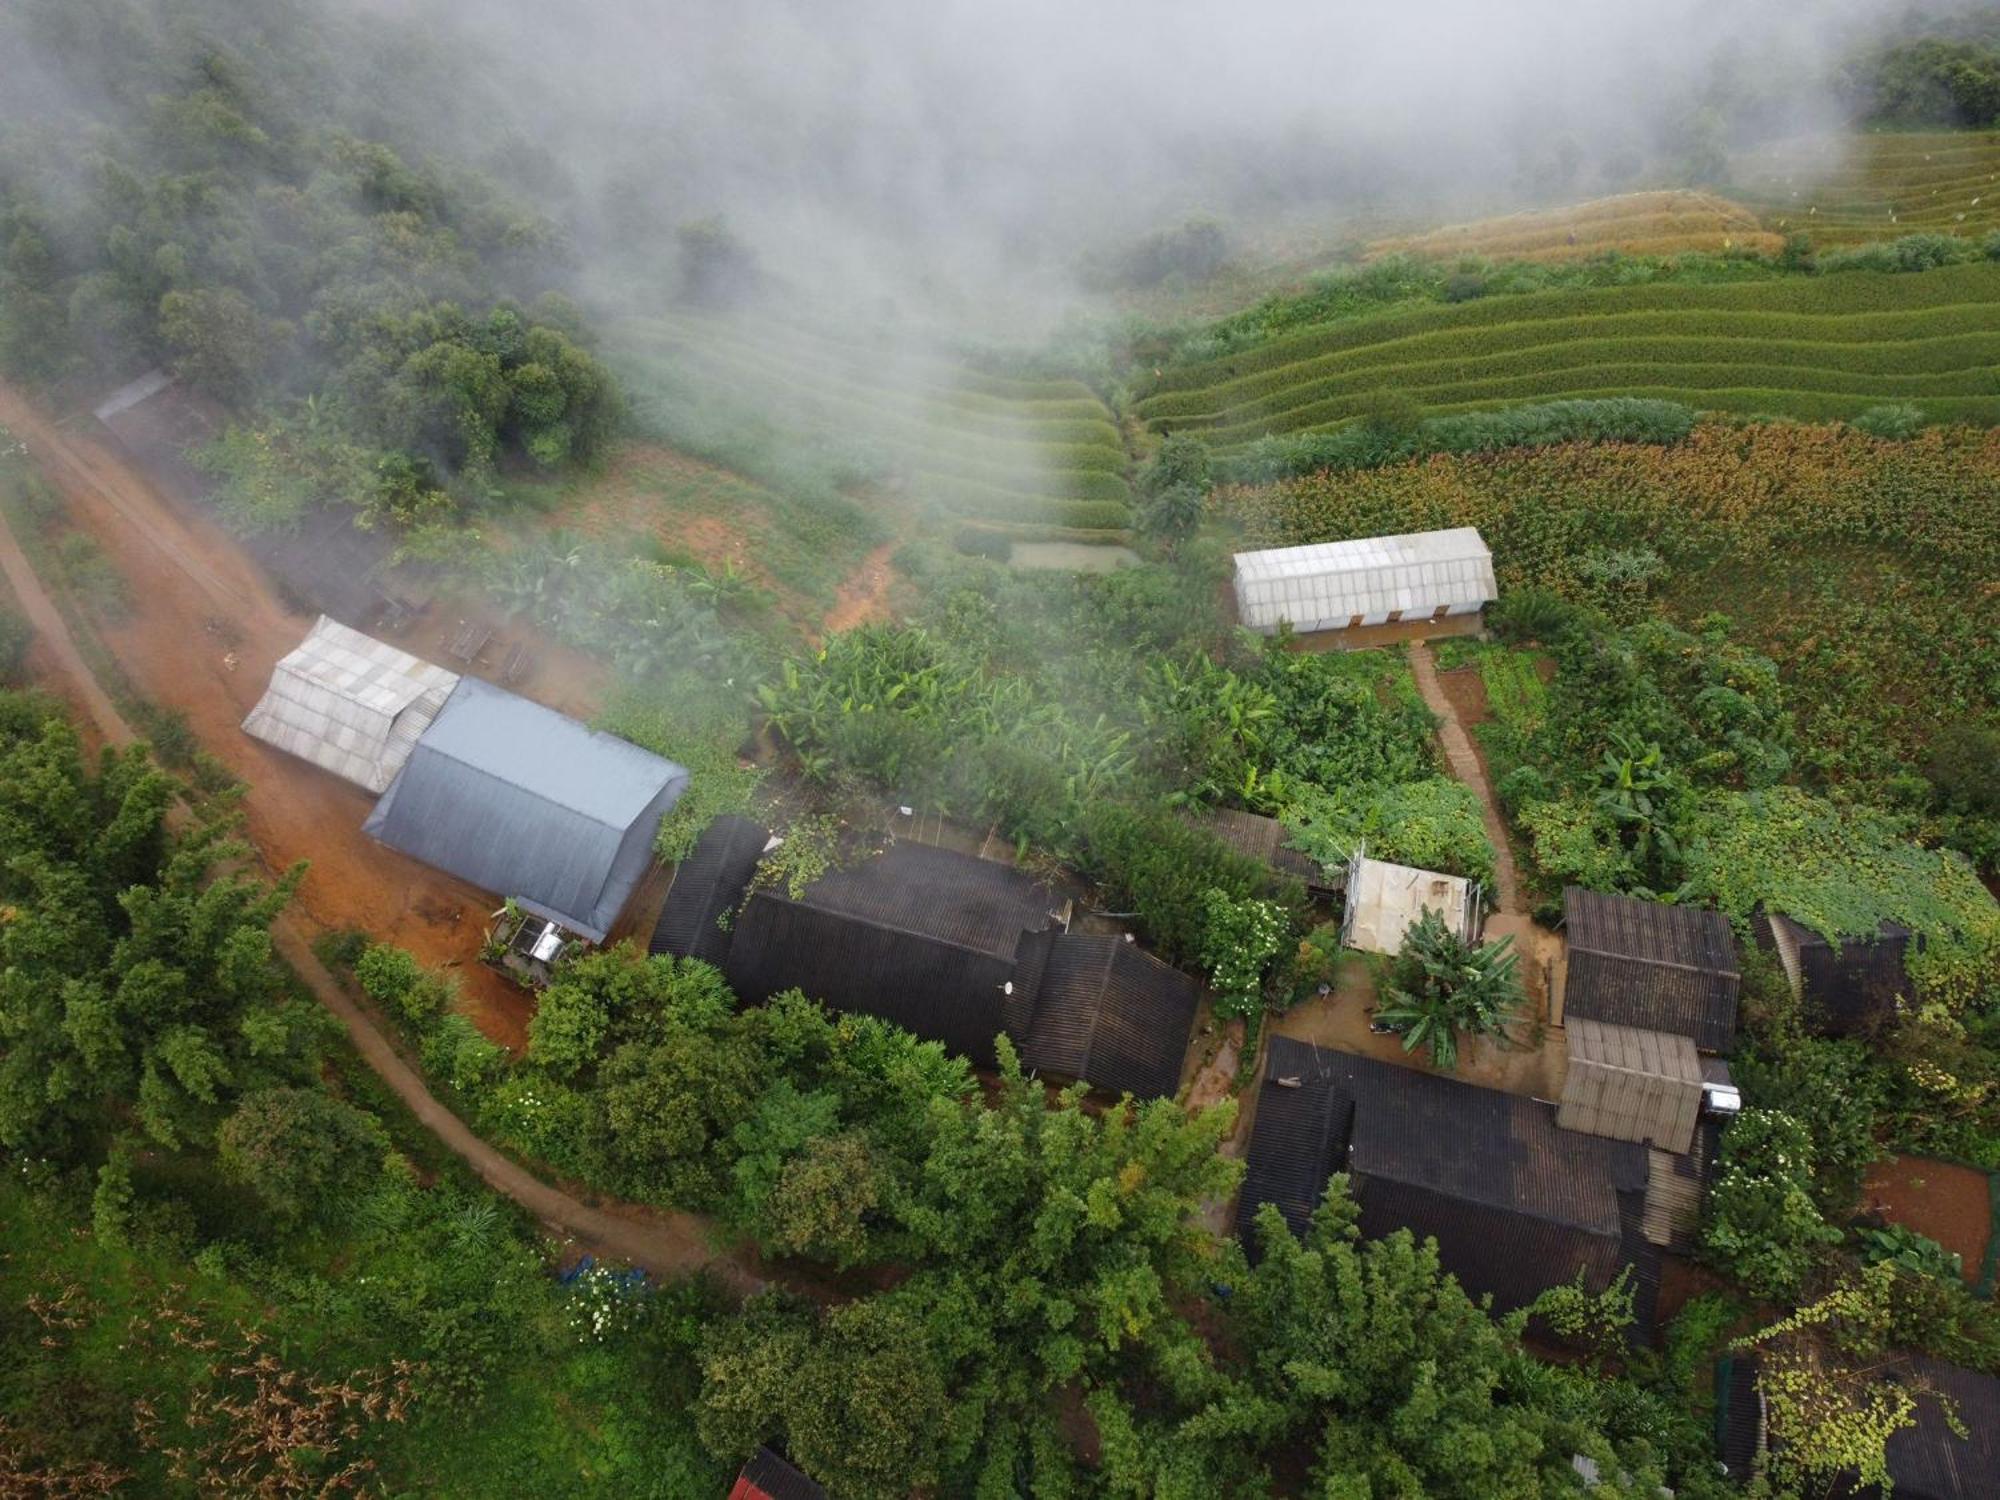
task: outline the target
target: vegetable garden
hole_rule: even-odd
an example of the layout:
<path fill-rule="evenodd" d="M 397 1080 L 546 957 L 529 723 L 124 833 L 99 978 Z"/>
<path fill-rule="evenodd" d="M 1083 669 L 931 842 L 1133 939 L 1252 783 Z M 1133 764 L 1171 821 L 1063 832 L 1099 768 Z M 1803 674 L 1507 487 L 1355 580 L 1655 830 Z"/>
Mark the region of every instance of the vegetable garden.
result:
<path fill-rule="evenodd" d="M 1462 456 L 1220 491 L 1219 505 L 1241 521 L 1251 545 L 1276 545 L 1476 524 L 1494 550 L 1503 598 L 1532 585 L 1632 620 L 1657 611 L 1690 627 L 1711 611 L 1728 614 L 1741 641 L 1776 661 L 1799 724 L 1799 768 L 1812 783 L 1880 797 L 1990 865 L 2000 848 L 1990 793 L 1939 763 L 1965 734 L 1993 724 L 1994 685 L 2000 669 L 1990 582 L 2000 570 L 2000 436 L 1961 429 L 1929 430 L 1911 441 L 1883 441 L 1844 427 L 1700 425 L 1678 445 L 1580 444 Z"/>
<path fill-rule="evenodd" d="M 2000 355 L 2000 264 L 1973 262 L 1908 276 L 1854 272 L 1727 285 L 1668 285 L 1550 292 L 1443 305 L 1313 326 L 1242 351 L 1168 367 L 1146 388 L 1136 410 L 1155 431 L 1194 431 L 1225 454 L 1267 434 L 1311 431 L 1371 412 L 1387 390 L 1432 412 L 1454 412 L 1529 400 L 1642 395 L 1686 402 L 1700 408 L 1813 418 L 1851 417 L 1882 403 L 1908 402 L 1934 418 L 2000 422 L 2000 395 L 1991 372 Z"/>

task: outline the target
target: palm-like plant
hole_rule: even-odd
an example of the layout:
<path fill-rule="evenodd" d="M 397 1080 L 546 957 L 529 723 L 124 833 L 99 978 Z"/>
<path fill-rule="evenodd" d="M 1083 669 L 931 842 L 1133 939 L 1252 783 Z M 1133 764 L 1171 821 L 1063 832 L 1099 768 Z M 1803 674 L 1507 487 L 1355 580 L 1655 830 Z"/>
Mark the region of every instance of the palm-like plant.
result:
<path fill-rule="evenodd" d="M 1425 1047 L 1434 1066 L 1447 1071 L 1457 1068 L 1461 1036 L 1501 1035 L 1517 1017 L 1525 999 L 1511 936 L 1475 947 L 1450 929 L 1437 911 L 1426 911 L 1408 930 L 1386 987 L 1387 1003 L 1378 1007 L 1376 1020 L 1401 1033 L 1405 1052 Z"/>

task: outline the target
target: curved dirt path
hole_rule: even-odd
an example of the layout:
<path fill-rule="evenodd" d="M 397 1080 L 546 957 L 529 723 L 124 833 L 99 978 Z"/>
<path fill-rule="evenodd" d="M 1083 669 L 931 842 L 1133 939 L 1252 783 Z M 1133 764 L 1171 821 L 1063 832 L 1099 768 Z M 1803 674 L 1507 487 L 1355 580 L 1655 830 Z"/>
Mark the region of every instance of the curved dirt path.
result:
<path fill-rule="evenodd" d="M 1479 800 L 1483 826 L 1495 852 L 1495 888 L 1493 894 L 1497 912 L 1518 916 L 1525 912 L 1507 828 L 1497 809 L 1497 802 L 1471 738 L 1438 679 L 1434 658 L 1425 642 L 1413 640 L 1407 648 L 1417 686 L 1425 703 L 1439 719 L 1438 735 L 1453 777 L 1472 789 Z"/>
<path fill-rule="evenodd" d="M 865 556 L 850 577 L 839 585 L 835 602 L 824 618 L 821 628 L 821 638 L 885 617 L 887 595 L 897 576 L 890 561 L 899 543 L 893 541 L 877 546 Z"/>
<path fill-rule="evenodd" d="M 745 1292 L 766 1285 L 751 1254 L 720 1249 L 712 1242 L 710 1223 L 697 1215 L 627 1207 L 621 1213 L 589 1205 L 541 1180 L 482 1139 L 431 1094 L 420 1075 L 400 1055 L 391 1041 L 313 953 L 307 932 L 293 913 L 284 913 L 273 923 L 273 943 L 315 996 L 344 1026 L 358 1053 L 427 1129 L 495 1190 L 514 1200 L 546 1225 L 594 1253 L 666 1274 L 706 1270 Z M 138 737 L 96 677 L 4 517 L 0 517 L 0 571 L 50 655 L 74 688 L 108 743 L 123 746 Z M 26 407 L 0 387 L 0 421 L 40 444 L 45 423 L 17 420 Z"/>

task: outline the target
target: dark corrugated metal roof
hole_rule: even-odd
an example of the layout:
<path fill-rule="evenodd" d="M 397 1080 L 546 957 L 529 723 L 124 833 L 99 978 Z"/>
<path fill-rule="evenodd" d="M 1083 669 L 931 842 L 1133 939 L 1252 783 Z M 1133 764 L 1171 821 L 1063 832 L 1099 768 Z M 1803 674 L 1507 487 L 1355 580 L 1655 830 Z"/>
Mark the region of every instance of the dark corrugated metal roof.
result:
<path fill-rule="evenodd" d="M 701 835 L 694 849 L 677 867 L 649 946 L 652 953 L 696 958 L 721 966 L 728 952 L 733 930 L 720 924 L 740 904 L 770 838 L 769 830 L 749 819 L 727 813 L 715 819 Z"/>
<path fill-rule="evenodd" d="M 1303 853 L 1286 846 L 1287 831 L 1278 819 L 1235 809 L 1214 809 L 1187 820 L 1194 826 L 1208 831 L 1234 852 L 1320 888 L 1330 888 L 1329 873 Z"/>
<path fill-rule="evenodd" d="M 1268 1044 L 1263 1084 L 1259 1089 L 1237 1216 L 1238 1234 L 1253 1256 L 1259 1250 L 1253 1229 L 1257 1208 L 1266 1201 L 1276 1205 L 1295 1235 L 1303 1237 L 1324 1194 L 1327 1181 L 1344 1161 L 1354 1101 L 1324 1053 L 1308 1044 L 1273 1035 Z"/>
<path fill-rule="evenodd" d="M 1032 1005 L 1032 1019 L 1020 1041 L 1023 1064 L 1039 1071 L 1086 1080 L 1094 1087 L 1146 1099 L 1176 1094 L 1199 998 L 1196 981 L 1116 934 L 1083 934 L 1048 931 L 1022 937 L 1015 990 Z"/>
<path fill-rule="evenodd" d="M 1563 1014 L 1686 1035 L 1704 1050 L 1722 1052 L 1733 1046 L 1741 975 L 1729 923 L 1719 912 L 1585 890 L 1574 885 L 1565 890 L 1567 970 Z"/>
<path fill-rule="evenodd" d="M 828 1500 L 825 1489 L 768 1448 L 761 1448 L 745 1464 L 730 1493 L 729 1500 Z"/>
<path fill-rule="evenodd" d="M 1910 929 L 1888 921 L 1882 922 L 1876 934 L 1851 936 L 1836 942 L 1784 915 L 1772 913 L 1766 919 L 1770 928 L 1794 943 L 1800 971 L 1799 994 L 1817 1028 L 1839 1036 L 1865 1030 L 1896 1015 L 1898 999 L 1911 991 L 1906 962 L 1913 936 Z"/>
<path fill-rule="evenodd" d="M 2000 1378 L 1934 1359 L 1920 1358 L 1912 1361 L 1912 1375 L 1952 1403 L 1969 1436 L 1961 1439 L 1946 1423 L 1935 1400 L 1921 1400 L 1917 1424 L 1891 1435 L 1885 1448 L 1896 1500 L 2000 1500 Z"/>
<path fill-rule="evenodd" d="M 836 1009 L 877 1015 L 988 1067 L 995 1065 L 994 1039 L 1007 1027 L 1015 951 L 1025 929 L 1046 926 L 1054 900 L 1048 888 L 1014 868 L 929 846 L 898 843 L 883 854 L 831 872 L 794 897 L 773 888 L 754 894 L 737 918 L 724 970 L 740 997 L 756 1003 L 793 987 Z"/>
<path fill-rule="evenodd" d="M 685 768 L 477 678 L 465 677 L 458 685 L 364 825 L 365 831 L 390 846 L 601 942 L 649 865 L 660 817 L 675 803 L 689 780 Z"/>
<path fill-rule="evenodd" d="M 1408 1068 L 1272 1038 L 1253 1132 L 1238 1224 L 1248 1224 L 1260 1201 L 1276 1201 L 1290 1220 L 1315 1206 L 1331 1171 L 1350 1173 L 1364 1233 L 1378 1237 L 1402 1226 L 1438 1241 L 1441 1262 L 1472 1294 L 1491 1294 L 1502 1309 L 1523 1306 L 1548 1287 L 1571 1280 L 1581 1268 L 1589 1285 L 1600 1290 L 1628 1263 L 1638 1270 L 1636 1337 L 1650 1338 L 1652 1306 L 1657 1289 L 1657 1251 L 1644 1239 L 1642 1217 L 1650 1160 L 1642 1145 L 1561 1130 L 1550 1105 Z M 1300 1078 L 1296 1091 L 1277 1084 L 1286 1076 Z"/>

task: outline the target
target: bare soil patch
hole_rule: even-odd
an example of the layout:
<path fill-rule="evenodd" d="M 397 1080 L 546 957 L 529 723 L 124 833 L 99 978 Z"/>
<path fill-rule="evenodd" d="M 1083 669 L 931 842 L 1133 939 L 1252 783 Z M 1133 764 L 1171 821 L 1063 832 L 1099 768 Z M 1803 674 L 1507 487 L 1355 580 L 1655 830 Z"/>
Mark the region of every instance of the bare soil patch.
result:
<path fill-rule="evenodd" d="M 1476 667 L 1462 667 L 1438 673 L 1438 682 L 1461 722 L 1469 729 L 1491 718 L 1489 699 L 1482 675 Z M 1479 749 L 1475 736 L 1474 749 Z"/>
<path fill-rule="evenodd" d="M 1864 1207 L 1893 1223 L 1933 1239 L 1960 1257 L 1967 1282 L 1978 1280 L 1992 1229 L 1991 1191 L 1987 1175 L 1972 1167 L 1912 1156 L 1892 1156 L 1872 1166 L 1863 1183 Z"/>

